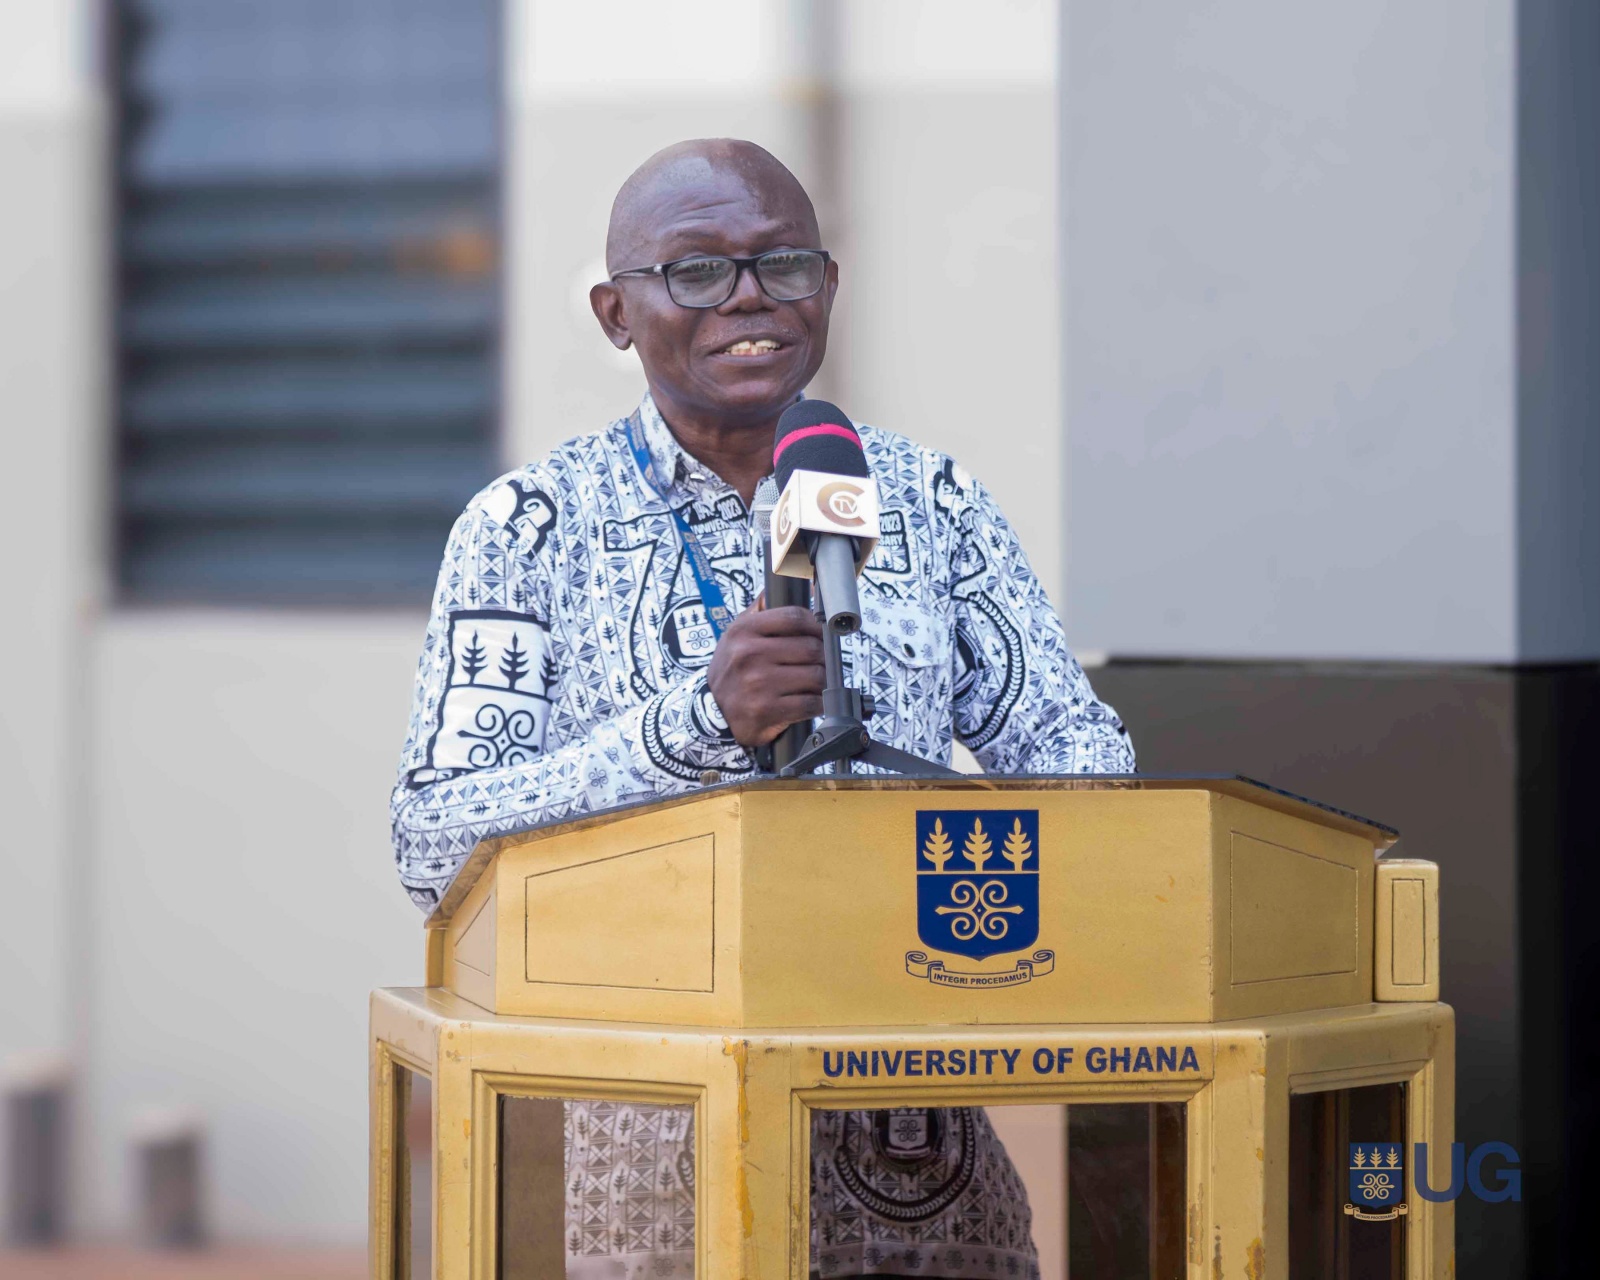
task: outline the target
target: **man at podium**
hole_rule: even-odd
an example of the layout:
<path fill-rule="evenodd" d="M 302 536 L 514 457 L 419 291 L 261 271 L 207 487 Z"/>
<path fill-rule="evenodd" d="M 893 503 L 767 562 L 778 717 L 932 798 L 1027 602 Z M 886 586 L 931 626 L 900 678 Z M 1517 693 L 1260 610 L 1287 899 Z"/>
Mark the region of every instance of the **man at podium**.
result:
<path fill-rule="evenodd" d="M 822 627 L 807 609 L 760 607 L 761 547 L 749 510 L 757 483 L 771 472 L 775 422 L 822 366 L 839 267 L 825 251 L 811 201 L 793 175 L 769 153 L 745 141 L 703 140 L 675 145 L 646 160 L 617 193 L 607 237 L 608 279 L 590 292 L 594 312 L 612 343 L 638 351 L 648 390 L 632 414 L 503 476 L 473 498 L 451 533 L 434 596 L 391 813 L 398 873 L 415 902 L 430 910 L 471 849 L 486 837 L 753 772 L 753 752 L 792 724 L 821 714 Z M 862 630 L 845 638 L 846 674 L 875 699 L 874 738 L 944 764 L 959 739 L 990 773 L 1132 772 L 1134 754 L 1116 714 L 1096 698 L 1014 533 L 988 492 L 953 460 L 894 433 L 863 426 L 859 438 L 880 492 L 882 537 L 861 575 Z M 813 1153 L 814 1232 L 845 1244 L 841 1274 L 902 1274 L 895 1245 L 965 1240 L 970 1261 L 950 1270 L 931 1252 L 913 1274 L 952 1276 L 1036 1273 L 1021 1184 L 981 1111 L 954 1108 L 917 1128 L 931 1136 L 919 1155 L 852 1147 L 852 1177 L 836 1177 L 842 1134 L 817 1133 Z M 961 1199 L 930 1198 L 924 1212 L 883 1219 L 853 1190 L 878 1178 L 910 1183 L 959 1156 L 981 1171 Z M 568 1260 L 568 1275 L 687 1275 L 676 1257 L 640 1254 Z M 683 1179 L 681 1162 L 663 1161 L 664 1180 Z M 909 343 L 922 319 L 907 317 Z"/>

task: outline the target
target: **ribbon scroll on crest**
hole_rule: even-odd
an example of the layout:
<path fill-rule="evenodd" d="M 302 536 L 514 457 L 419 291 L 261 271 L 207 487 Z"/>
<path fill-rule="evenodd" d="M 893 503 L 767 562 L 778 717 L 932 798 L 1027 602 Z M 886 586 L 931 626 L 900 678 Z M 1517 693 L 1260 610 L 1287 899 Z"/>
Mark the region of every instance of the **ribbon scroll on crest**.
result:
<path fill-rule="evenodd" d="M 1052 972 L 1055 964 L 1055 953 L 1048 949 L 1037 949 L 1030 958 L 1018 960 L 1012 970 L 1000 972 L 977 972 L 948 969 L 943 961 L 930 959 L 927 953 L 922 951 L 908 951 L 905 957 L 907 972 L 913 976 L 926 979 L 937 985 L 971 988 L 996 988 L 1020 985 Z"/>

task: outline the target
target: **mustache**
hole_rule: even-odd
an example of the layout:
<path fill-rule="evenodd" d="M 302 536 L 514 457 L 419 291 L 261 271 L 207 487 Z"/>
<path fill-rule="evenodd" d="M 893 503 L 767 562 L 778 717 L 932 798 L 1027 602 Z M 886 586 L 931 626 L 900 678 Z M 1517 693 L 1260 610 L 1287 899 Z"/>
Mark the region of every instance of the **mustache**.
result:
<path fill-rule="evenodd" d="M 803 339 L 803 335 L 787 328 L 767 324 L 767 325 L 721 331 L 706 346 L 707 350 L 718 351 L 742 341 L 772 340 L 785 345 L 798 345 Z"/>

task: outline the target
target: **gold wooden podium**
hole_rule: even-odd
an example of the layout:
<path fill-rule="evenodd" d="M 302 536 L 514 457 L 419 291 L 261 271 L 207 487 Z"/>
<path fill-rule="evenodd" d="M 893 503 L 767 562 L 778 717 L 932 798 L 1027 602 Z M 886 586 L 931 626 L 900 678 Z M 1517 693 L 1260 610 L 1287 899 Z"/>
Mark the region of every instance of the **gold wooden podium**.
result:
<path fill-rule="evenodd" d="M 582 1239 L 581 1225 L 563 1217 L 562 1108 L 569 1100 L 621 1101 L 680 1115 L 693 1140 L 692 1199 L 677 1245 L 700 1280 L 828 1276 L 833 1254 L 813 1259 L 810 1142 L 819 1112 L 984 1107 L 1015 1160 L 1039 1169 L 1028 1189 L 1044 1280 L 1112 1274 L 1160 1277 L 1444 1277 L 1453 1273 L 1453 1208 L 1417 1198 L 1409 1180 L 1413 1143 L 1446 1149 L 1453 1136 L 1453 1021 L 1438 999 L 1437 867 L 1382 857 L 1393 831 L 1241 779 L 988 778 L 926 780 L 854 778 L 728 784 L 487 842 L 465 864 L 427 925 L 427 988 L 378 990 L 371 1000 L 371 1256 L 373 1277 L 563 1277 L 562 1254 Z M 1040 1158 L 1008 1118 L 1025 1113 L 1041 1135 Z M 407 1126 L 408 1102 L 432 1097 L 427 1123 Z"/>

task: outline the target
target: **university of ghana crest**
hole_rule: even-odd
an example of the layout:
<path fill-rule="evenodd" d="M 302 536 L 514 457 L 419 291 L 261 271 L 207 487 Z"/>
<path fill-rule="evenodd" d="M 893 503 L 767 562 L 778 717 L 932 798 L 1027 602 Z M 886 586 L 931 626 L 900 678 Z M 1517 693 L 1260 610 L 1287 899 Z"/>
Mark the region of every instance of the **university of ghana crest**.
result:
<path fill-rule="evenodd" d="M 1405 1180 L 1402 1144 L 1393 1142 L 1350 1144 L 1349 1187 L 1351 1201 L 1344 1205 L 1344 1214 L 1366 1221 L 1391 1221 L 1408 1213 L 1409 1206 L 1403 1200 Z"/>
<path fill-rule="evenodd" d="M 1038 810 L 940 810 L 917 810 L 915 829 L 918 938 L 926 949 L 976 961 L 1032 948 L 1039 938 L 1040 858 Z M 906 953 L 907 972 L 941 985 L 984 988 L 1012 986 L 1053 971 L 1054 951 L 1040 948 L 1003 971 L 961 971 L 919 949 Z"/>

